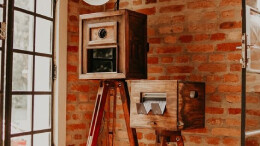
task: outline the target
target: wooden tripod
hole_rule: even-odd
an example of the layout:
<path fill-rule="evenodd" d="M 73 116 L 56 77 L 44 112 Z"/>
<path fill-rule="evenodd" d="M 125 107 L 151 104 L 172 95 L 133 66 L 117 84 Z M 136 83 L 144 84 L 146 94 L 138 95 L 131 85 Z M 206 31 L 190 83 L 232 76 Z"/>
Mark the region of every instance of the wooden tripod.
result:
<path fill-rule="evenodd" d="M 91 125 L 90 128 L 87 142 L 87 146 L 96 146 L 101 125 L 102 118 L 103 118 L 104 109 L 106 102 L 107 97 L 109 96 L 108 93 L 109 89 L 114 88 L 119 88 L 121 97 L 124 114 L 129 140 L 130 146 L 138 146 L 137 136 L 136 133 L 136 129 L 132 128 L 130 128 L 130 99 L 127 84 L 124 80 L 104 80 L 106 81 L 101 81 L 99 87 L 96 100 L 94 111 L 92 117 Z M 109 132 L 109 137 L 108 146 L 113 146 L 113 136 L 115 131 L 114 128 L 114 122 L 115 120 L 113 118 L 113 130 Z M 116 105 L 114 103 L 114 109 Z M 116 99 L 115 97 L 114 100 Z"/>

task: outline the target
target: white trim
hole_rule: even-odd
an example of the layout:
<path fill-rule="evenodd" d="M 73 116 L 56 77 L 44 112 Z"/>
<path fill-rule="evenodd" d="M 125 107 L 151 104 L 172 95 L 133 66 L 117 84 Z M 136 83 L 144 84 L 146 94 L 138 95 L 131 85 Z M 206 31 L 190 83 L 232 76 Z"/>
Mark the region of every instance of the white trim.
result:
<path fill-rule="evenodd" d="M 68 0 L 58 0 L 56 7 L 56 18 L 55 23 L 56 27 L 55 34 L 55 51 L 57 70 L 57 78 L 54 84 L 54 128 L 54 145 L 57 146 L 65 146 L 66 144 L 66 107 L 67 85 L 67 26 Z"/>

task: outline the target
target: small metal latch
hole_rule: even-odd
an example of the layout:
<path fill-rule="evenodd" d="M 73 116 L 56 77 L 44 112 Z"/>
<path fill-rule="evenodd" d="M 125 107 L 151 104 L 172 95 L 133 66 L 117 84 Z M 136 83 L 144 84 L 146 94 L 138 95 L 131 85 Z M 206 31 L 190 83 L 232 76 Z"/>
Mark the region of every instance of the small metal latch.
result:
<path fill-rule="evenodd" d="M 1 40 L 5 40 L 6 38 L 6 23 L 4 22 L 0 22 L 0 38 Z"/>

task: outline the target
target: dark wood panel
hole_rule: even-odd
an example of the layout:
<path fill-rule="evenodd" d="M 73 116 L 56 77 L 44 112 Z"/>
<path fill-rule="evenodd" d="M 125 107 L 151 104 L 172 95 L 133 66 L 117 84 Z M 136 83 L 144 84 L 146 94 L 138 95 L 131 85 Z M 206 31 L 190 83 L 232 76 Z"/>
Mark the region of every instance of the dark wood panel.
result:
<path fill-rule="evenodd" d="M 179 130 L 186 129 L 203 128 L 205 125 L 205 85 L 204 83 L 192 82 L 178 82 L 178 128 Z M 193 98 L 190 97 L 190 93 L 191 91 L 195 91 L 196 93 L 195 97 Z"/>

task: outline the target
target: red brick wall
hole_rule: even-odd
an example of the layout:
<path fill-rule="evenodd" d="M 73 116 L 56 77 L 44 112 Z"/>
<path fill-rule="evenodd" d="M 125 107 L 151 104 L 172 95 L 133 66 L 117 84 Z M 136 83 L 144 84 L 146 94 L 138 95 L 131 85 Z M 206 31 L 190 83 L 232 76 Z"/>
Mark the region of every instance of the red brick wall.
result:
<path fill-rule="evenodd" d="M 191 130 L 182 132 L 185 139 L 185 146 L 204 146 L 208 145 L 229 146 L 238 146 L 240 141 L 240 115 L 241 67 L 239 63 L 240 56 L 240 52 L 236 50 L 236 46 L 240 45 L 241 35 L 241 0 L 121 0 L 121 8 L 126 8 L 144 13 L 148 15 L 148 40 L 150 44 L 150 49 L 148 57 L 148 75 L 149 79 L 174 79 L 179 80 L 202 81 L 206 82 L 206 125 L 205 129 Z M 98 82 L 90 80 L 79 80 L 78 77 L 78 19 L 79 14 L 88 13 L 96 11 L 104 11 L 113 9 L 114 4 L 110 1 L 105 7 L 99 7 L 89 6 L 78 0 L 69 0 L 68 33 L 68 63 L 67 130 L 67 137 L 66 141 L 68 146 L 81 146 L 85 145 L 90 122 L 94 105 Z M 122 115 L 122 109 L 120 99 L 117 103 L 116 139 L 116 146 L 127 145 L 128 141 L 125 125 Z M 140 146 L 152 146 L 155 142 L 154 130 L 137 129 Z"/>

